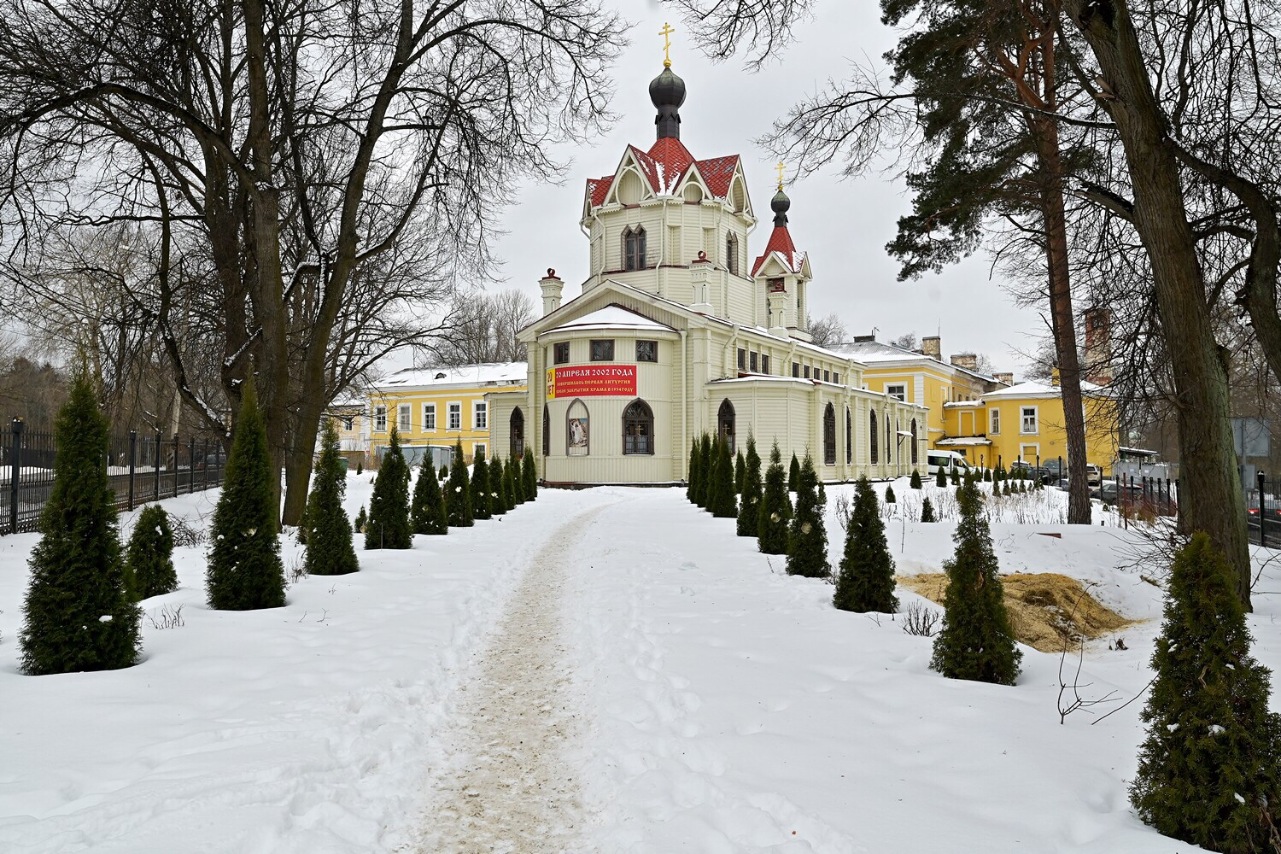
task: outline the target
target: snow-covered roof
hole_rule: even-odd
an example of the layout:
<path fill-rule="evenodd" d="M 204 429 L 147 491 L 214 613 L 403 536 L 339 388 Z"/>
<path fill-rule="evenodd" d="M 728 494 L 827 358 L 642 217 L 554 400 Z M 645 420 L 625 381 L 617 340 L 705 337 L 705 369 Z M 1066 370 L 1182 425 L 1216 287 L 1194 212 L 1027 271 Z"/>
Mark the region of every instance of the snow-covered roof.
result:
<path fill-rule="evenodd" d="M 947 438 L 936 441 L 935 445 L 939 447 L 972 446 L 977 446 L 990 445 L 991 441 L 987 438 L 982 436 L 964 437 Z"/>
<path fill-rule="evenodd" d="M 376 390 L 381 391 L 453 386 L 471 386 L 513 384 L 527 382 L 528 366 L 526 362 L 506 362 L 502 363 L 484 363 L 464 366 L 408 369 L 394 373 L 376 384 Z"/>
<path fill-rule="evenodd" d="M 956 401 L 949 401 L 944 403 L 944 408 L 949 408 L 954 407 L 958 408 L 963 407 L 972 407 L 981 405 L 982 401 L 978 400 L 960 400 Z"/>
<path fill-rule="evenodd" d="M 995 391 L 984 394 L 984 399 L 997 398 L 1040 397 L 1057 397 L 1061 395 L 1061 387 L 1038 382 L 1028 381 Z M 1081 380 L 1081 391 L 1086 394 L 1099 394 L 1105 391 L 1103 387 L 1087 381 Z"/>
<path fill-rule="evenodd" d="M 619 329 L 675 332 L 671 327 L 653 320 L 639 313 L 616 304 L 611 304 L 602 308 L 554 327 L 550 332 L 569 331 L 587 329 Z"/>
<path fill-rule="evenodd" d="M 832 349 L 849 355 L 861 362 L 871 364 L 899 362 L 906 363 L 928 363 L 953 369 L 990 383 L 998 383 L 997 379 L 993 376 L 936 359 L 923 353 L 876 341 L 853 341 L 832 345 Z"/>

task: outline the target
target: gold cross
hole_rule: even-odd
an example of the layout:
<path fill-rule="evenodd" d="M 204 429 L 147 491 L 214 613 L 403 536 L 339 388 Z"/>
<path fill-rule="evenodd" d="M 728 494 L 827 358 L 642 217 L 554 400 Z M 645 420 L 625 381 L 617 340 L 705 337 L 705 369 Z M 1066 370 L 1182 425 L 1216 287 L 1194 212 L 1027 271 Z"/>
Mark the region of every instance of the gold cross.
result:
<path fill-rule="evenodd" d="M 785 167 L 783 162 L 780 160 L 776 167 L 778 174 L 778 190 L 782 192 L 784 183 L 784 173 Z"/>
<path fill-rule="evenodd" d="M 663 28 L 658 34 L 663 35 L 665 40 L 664 49 L 665 53 L 664 66 L 670 68 L 672 64 L 670 58 L 670 34 L 677 31 L 669 25 L 666 21 Z"/>

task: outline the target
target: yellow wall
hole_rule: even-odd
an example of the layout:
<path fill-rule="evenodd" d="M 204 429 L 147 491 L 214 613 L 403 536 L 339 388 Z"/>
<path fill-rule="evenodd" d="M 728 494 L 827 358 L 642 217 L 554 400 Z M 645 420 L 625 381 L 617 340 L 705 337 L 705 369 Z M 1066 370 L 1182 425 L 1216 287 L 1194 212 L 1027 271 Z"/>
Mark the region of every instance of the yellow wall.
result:
<path fill-rule="evenodd" d="M 981 383 L 969 375 L 951 371 L 947 366 L 937 363 L 917 365 L 889 363 L 873 363 L 868 365 L 863 374 L 863 382 L 870 391 L 884 392 L 887 386 L 899 384 L 906 386 L 907 401 L 929 407 L 927 447 L 933 448 L 936 441 L 948 435 L 958 435 L 950 431 L 943 404 L 950 401 L 978 399 L 983 391 Z M 918 380 L 923 399 L 915 399 Z"/>
<path fill-rule="evenodd" d="M 1042 462 L 1062 456 L 1066 465 L 1066 437 L 1063 425 L 1063 403 L 1058 395 L 1010 398 L 996 397 L 983 399 L 977 406 L 950 407 L 945 411 L 948 436 L 965 436 L 986 435 L 992 445 L 985 448 L 967 448 L 966 456 L 972 464 L 994 465 L 998 460 L 1007 467 L 1013 461 L 1021 458 L 1031 463 Z M 1087 397 L 1085 402 L 1087 462 L 1109 470 L 1117 454 L 1117 438 L 1114 428 L 1114 402 L 1105 398 Z M 1035 409 L 1035 432 L 1023 432 L 1022 411 L 1025 407 Z M 994 410 L 998 412 L 998 431 L 992 431 L 991 417 Z"/>
<path fill-rule="evenodd" d="M 516 385 L 503 384 L 499 389 L 492 384 L 482 386 L 433 388 L 374 393 L 370 401 L 371 429 L 371 456 L 376 459 L 378 448 L 389 445 L 389 427 L 396 420 L 402 445 L 409 446 L 439 445 L 452 447 L 460 440 L 468 462 L 473 458 L 477 444 L 485 447 L 487 459 L 493 456 L 487 406 L 484 426 L 476 427 L 475 412 L 477 403 L 485 404 L 485 394 L 496 391 L 526 391 L 526 384 Z M 460 424 L 456 430 L 449 427 L 449 406 L 456 403 L 460 408 Z M 435 425 L 433 429 L 425 428 L 424 406 L 430 404 L 435 406 Z M 398 420 L 399 406 L 409 405 L 409 430 L 402 429 Z M 386 406 L 387 429 L 379 430 L 378 407 Z M 497 452 L 505 458 L 509 449 L 500 447 Z"/>

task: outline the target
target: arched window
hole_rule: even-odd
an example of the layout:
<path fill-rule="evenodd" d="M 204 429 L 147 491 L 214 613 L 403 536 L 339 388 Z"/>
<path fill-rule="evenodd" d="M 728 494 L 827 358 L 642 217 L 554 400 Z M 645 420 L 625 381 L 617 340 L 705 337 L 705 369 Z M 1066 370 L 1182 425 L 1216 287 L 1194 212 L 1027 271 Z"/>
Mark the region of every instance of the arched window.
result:
<path fill-rule="evenodd" d="M 736 237 L 733 232 L 727 232 L 726 238 L 725 257 L 726 268 L 731 275 L 739 276 L 738 255 L 738 242 Z"/>
<path fill-rule="evenodd" d="M 510 457 L 515 458 L 524 457 L 524 417 L 521 409 L 517 406 L 513 411 L 510 418 Z"/>
<path fill-rule="evenodd" d="M 885 455 L 887 464 L 892 462 L 892 453 L 893 439 L 891 429 L 890 417 L 887 412 L 884 419 L 885 443 Z"/>
<path fill-rule="evenodd" d="M 911 463 L 915 466 L 918 462 L 918 450 L 917 423 L 916 419 L 912 419 L 910 424 L 911 442 Z"/>
<path fill-rule="evenodd" d="M 646 269 L 646 235 L 644 227 L 626 228 L 623 233 L 623 245 L 624 269 L 628 271 Z"/>
<path fill-rule="evenodd" d="M 652 410 L 644 401 L 637 399 L 627 406 L 623 414 L 623 454 L 628 455 L 654 455 L 653 426 L 653 417 Z"/>
<path fill-rule="evenodd" d="M 736 453 L 735 441 L 736 423 L 735 409 L 729 399 L 724 399 L 718 410 L 717 423 L 717 432 L 722 439 L 727 441 L 731 457 Z"/>
<path fill-rule="evenodd" d="M 833 404 L 829 402 L 825 408 L 823 420 L 823 433 L 824 461 L 826 465 L 836 465 L 836 422 Z"/>
<path fill-rule="evenodd" d="M 878 464 L 878 439 L 880 428 L 879 421 L 874 409 L 870 413 L 870 428 L 869 432 L 870 444 L 870 464 Z"/>
<path fill-rule="evenodd" d="M 580 400 L 575 400 L 568 409 L 566 419 L 566 452 L 568 456 L 584 456 L 589 454 L 590 442 L 590 427 L 587 406 Z"/>
<path fill-rule="evenodd" d="M 550 456 L 550 420 L 548 407 L 545 403 L 543 415 L 542 434 L 542 452 L 545 457 Z"/>
<path fill-rule="evenodd" d="M 853 457 L 852 422 L 852 416 L 848 405 L 846 408 L 846 463 L 851 465 Z"/>

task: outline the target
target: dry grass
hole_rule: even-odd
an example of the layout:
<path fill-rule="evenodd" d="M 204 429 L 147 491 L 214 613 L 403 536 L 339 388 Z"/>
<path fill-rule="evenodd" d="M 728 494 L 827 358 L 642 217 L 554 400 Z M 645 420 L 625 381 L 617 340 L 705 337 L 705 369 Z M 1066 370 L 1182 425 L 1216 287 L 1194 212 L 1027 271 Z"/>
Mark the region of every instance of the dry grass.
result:
<path fill-rule="evenodd" d="M 1065 638 L 1075 647 L 1078 638 L 1094 639 L 1117 631 L 1139 622 L 1125 618 L 1104 606 L 1092 597 L 1077 580 L 1057 573 L 1017 574 L 1001 575 L 1005 601 L 1015 639 L 1043 652 L 1056 653 L 1063 651 Z M 936 603 L 942 604 L 947 583 L 946 574 L 937 573 L 898 577 L 899 583 Z"/>

